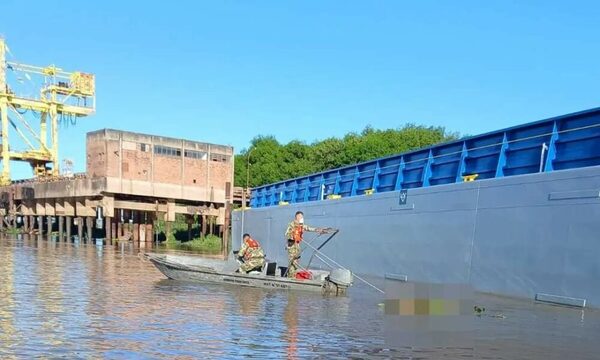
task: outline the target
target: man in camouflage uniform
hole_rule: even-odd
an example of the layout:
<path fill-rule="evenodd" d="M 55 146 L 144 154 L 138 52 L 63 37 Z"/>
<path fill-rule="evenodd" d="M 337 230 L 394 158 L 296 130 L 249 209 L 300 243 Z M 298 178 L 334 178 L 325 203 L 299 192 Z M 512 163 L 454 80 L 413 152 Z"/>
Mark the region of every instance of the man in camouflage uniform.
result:
<path fill-rule="evenodd" d="M 314 228 L 304 224 L 304 216 L 301 211 L 297 211 L 294 220 L 288 224 L 285 234 L 287 241 L 288 265 L 287 276 L 291 278 L 295 278 L 299 265 L 300 254 L 301 252 L 300 243 L 303 239 L 303 232 L 305 231 L 322 233 L 324 230 L 320 228 Z"/>
<path fill-rule="evenodd" d="M 238 272 L 243 273 L 247 273 L 252 270 L 256 270 L 260 271 L 265 263 L 265 256 L 263 251 L 260 245 L 257 240 L 252 239 L 249 234 L 244 234 L 243 238 L 242 245 L 238 253 L 238 257 L 244 261 L 240 266 Z"/>

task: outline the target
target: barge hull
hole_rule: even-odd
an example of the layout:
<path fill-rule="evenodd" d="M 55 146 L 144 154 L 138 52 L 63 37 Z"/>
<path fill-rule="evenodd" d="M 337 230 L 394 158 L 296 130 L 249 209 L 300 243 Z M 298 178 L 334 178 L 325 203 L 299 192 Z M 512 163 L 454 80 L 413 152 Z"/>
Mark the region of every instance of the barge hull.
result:
<path fill-rule="evenodd" d="M 397 191 L 337 199 L 259 208 L 233 212 L 233 244 L 246 231 L 259 240 L 270 257 L 282 263 L 286 262 L 284 231 L 297 210 L 303 210 L 307 224 L 313 225 L 340 228 L 339 240 L 323 249 L 327 255 L 356 272 L 383 278 L 387 274 L 405 275 L 409 281 L 422 281 L 436 283 L 469 283 L 478 291 L 534 299 L 538 293 L 583 299 L 592 307 L 600 307 L 600 250 L 600 166 L 539 173 L 420 188 L 409 189 L 405 203 L 401 203 L 401 192 Z"/>

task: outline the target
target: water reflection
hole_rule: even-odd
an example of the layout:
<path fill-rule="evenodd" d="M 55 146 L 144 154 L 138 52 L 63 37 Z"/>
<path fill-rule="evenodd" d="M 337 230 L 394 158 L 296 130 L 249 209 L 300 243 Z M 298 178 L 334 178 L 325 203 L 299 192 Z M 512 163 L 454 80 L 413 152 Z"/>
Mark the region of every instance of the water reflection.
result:
<path fill-rule="evenodd" d="M 288 294 L 288 301 L 285 308 L 284 318 L 286 329 L 286 333 L 285 337 L 288 344 L 286 350 L 286 358 L 292 360 L 297 359 L 298 351 L 297 347 L 298 337 L 298 302 L 296 294 Z"/>
<path fill-rule="evenodd" d="M 0 344 L 3 344 L 0 348 L 0 358 L 16 358 L 10 352 L 19 342 L 20 335 L 15 331 L 14 316 L 15 301 L 14 296 L 14 261 L 13 250 L 9 250 L 0 252 L 0 274 L 2 274 L 2 281 L 0 281 Z"/>
<path fill-rule="evenodd" d="M 419 351 L 408 349 L 386 350 L 382 331 L 383 313 L 377 305 L 382 300 L 368 288 L 359 286 L 352 288 L 348 297 L 324 297 L 319 294 L 256 289 L 169 281 L 148 263 L 138 259 L 138 248 L 130 243 L 120 243 L 116 246 L 101 246 L 94 244 L 64 242 L 33 236 L 24 236 L 17 239 L 0 239 L 0 359 L 46 357 L 123 359 L 128 358 L 213 358 L 242 359 L 247 357 L 300 359 L 307 358 L 441 358 L 462 358 L 464 354 L 435 350 Z M 484 298 L 489 312 L 503 312 L 505 319 L 483 318 L 478 320 L 495 336 L 481 343 L 485 358 L 525 358 L 528 353 L 534 358 L 565 358 L 565 352 L 573 358 L 593 358 L 597 350 L 596 339 L 600 331 L 598 312 L 567 309 L 532 304 L 528 302 L 497 298 Z"/>
<path fill-rule="evenodd" d="M 62 343 L 63 322 L 59 317 L 64 313 L 63 306 L 63 300 L 64 296 L 61 287 L 63 282 L 62 275 L 63 267 L 60 262 L 60 258 L 53 256 L 57 249 L 58 244 L 54 241 L 43 241 L 39 235 L 37 242 L 38 253 L 36 257 L 38 265 L 34 267 L 35 275 L 39 279 L 33 279 L 36 283 L 36 306 L 41 318 L 41 328 L 39 332 L 43 335 L 43 343 L 47 346 L 60 346 Z"/>

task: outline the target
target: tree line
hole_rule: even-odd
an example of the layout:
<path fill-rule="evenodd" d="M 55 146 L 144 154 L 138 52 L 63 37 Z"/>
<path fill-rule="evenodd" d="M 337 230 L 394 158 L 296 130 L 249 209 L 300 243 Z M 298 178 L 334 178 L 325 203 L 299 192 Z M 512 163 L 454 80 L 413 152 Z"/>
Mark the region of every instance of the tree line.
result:
<path fill-rule="evenodd" d="M 282 144 L 273 136 L 257 136 L 251 140 L 249 148 L 243 150 L 235 156 L 235 167 L 234 172 L 235 186 L 246 187 L 247 176 L 249 171 L 248 183 L 250 187 L 255 187 L 342 166 L 349 165 L 381 157 L 404 152 L 456 139 L 460 136 L 453 132 L 449 132 L 443 127 L 437 127 L 408 124 L 400 128 L 394 129 L 378 130 L 368 126 L 360 133 L 351 132 L 341 138 L 331 137 L 308 144 L 298 140 L 291 141 L 286 144 Z"/>

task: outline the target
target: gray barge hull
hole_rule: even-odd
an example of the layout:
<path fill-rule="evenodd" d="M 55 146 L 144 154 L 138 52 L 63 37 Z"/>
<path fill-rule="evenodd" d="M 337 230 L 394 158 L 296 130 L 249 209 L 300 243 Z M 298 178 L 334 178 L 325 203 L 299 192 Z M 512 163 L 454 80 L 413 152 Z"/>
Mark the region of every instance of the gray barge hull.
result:
<path fill-rule="evenodd" d="M 269 257 L 283 263 L 287 262 L 283 235 L 287 224 L 298 209 L 304 211 L 307 224 L 315 226 L 328 226 L 340 229 L 339 238 L 324 249 L 326 254 L 359 274 L 381 277 L 389 273 L 407 276 L 408 280 L 441 283 L 470 283 L 475 290 L 503 295 L 532 298 L 539 293 L 586 299 L 587 306 L 600 307 L 600 189 L 600 166 L 410 189 L 405 204 L 400 204 L 398 191 L 338 199 L 252 209 L 233 212 L 233 240 L 238 242 L 243 232 L 248 232 L 261 241 Z"/>

